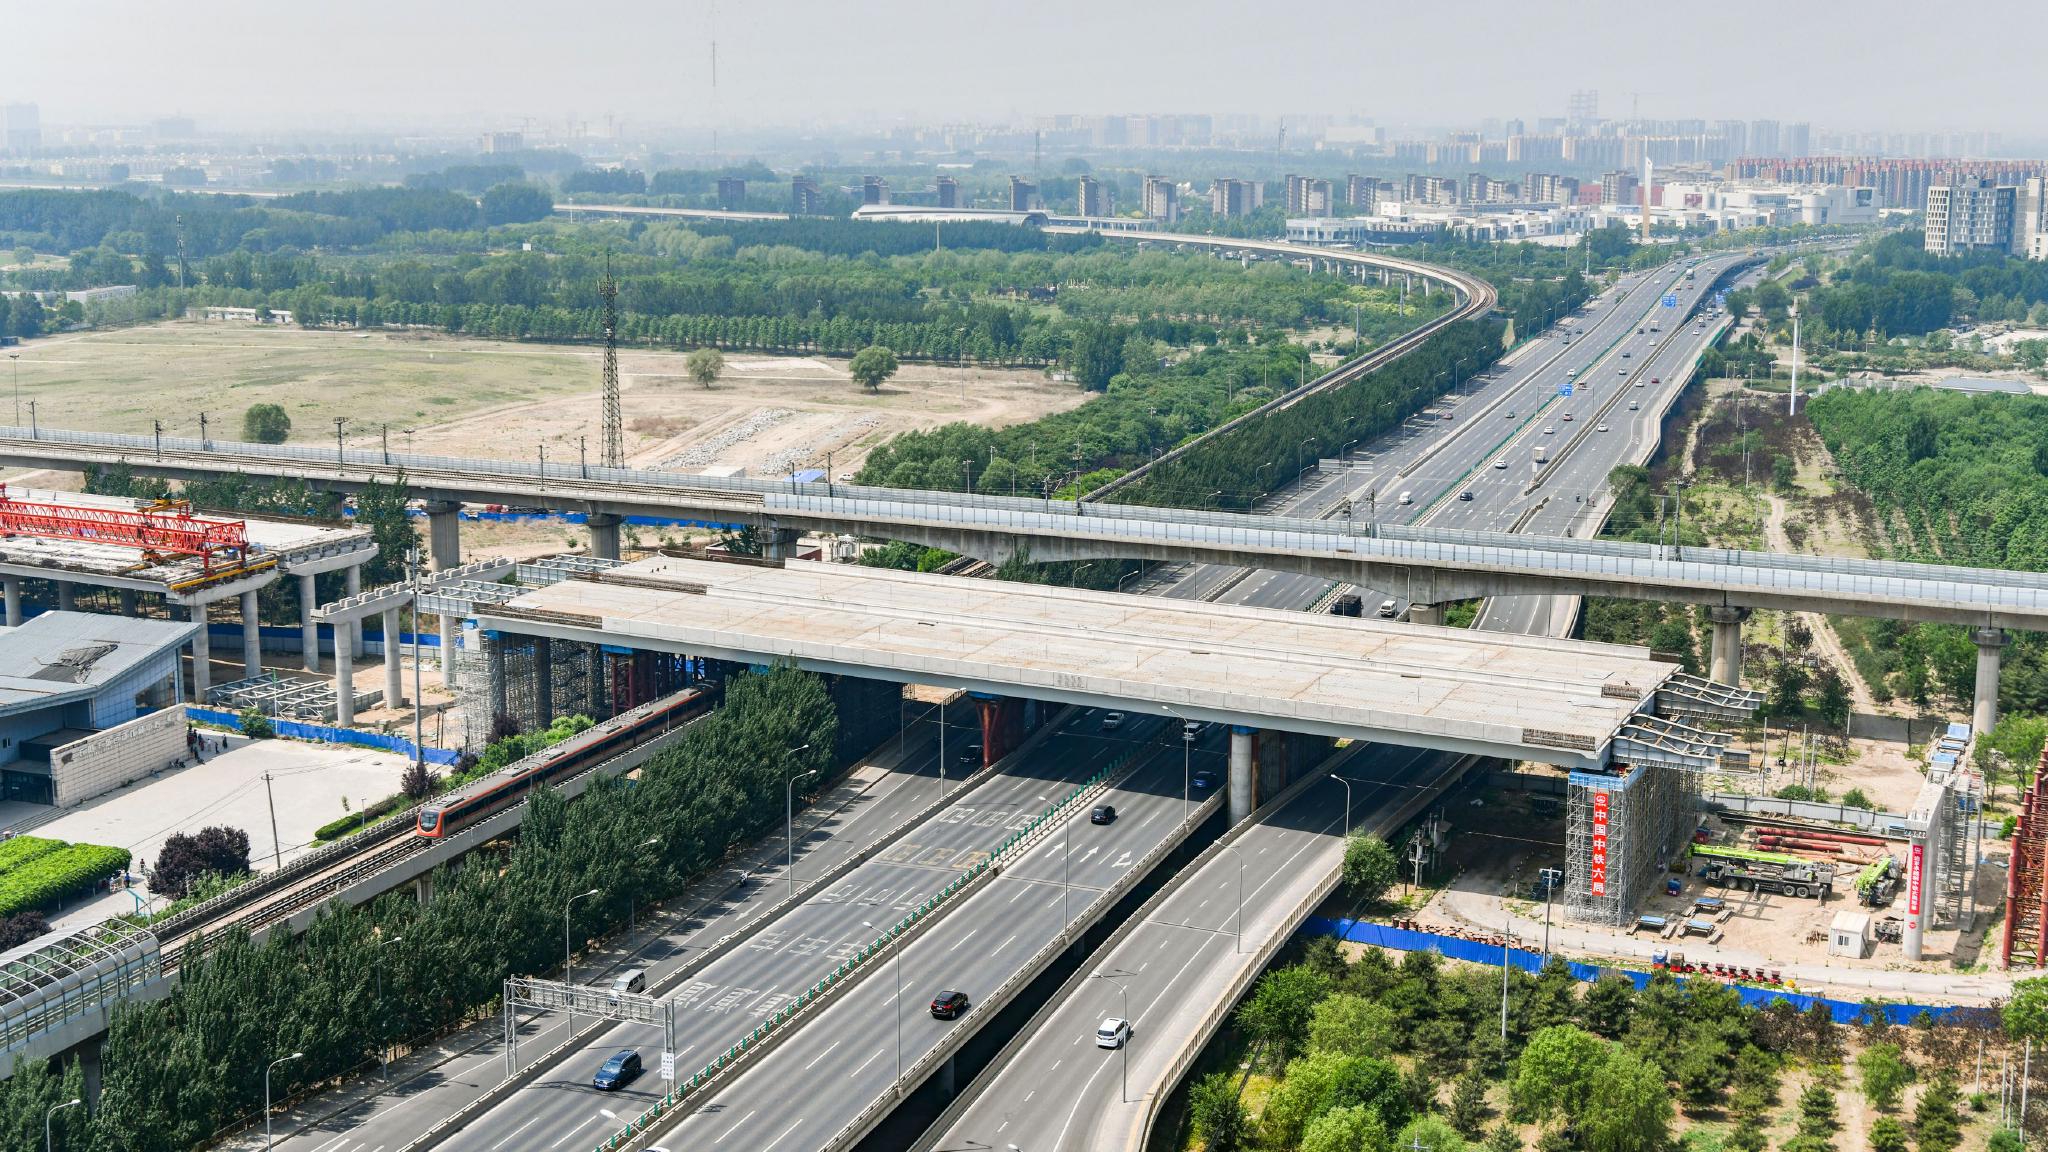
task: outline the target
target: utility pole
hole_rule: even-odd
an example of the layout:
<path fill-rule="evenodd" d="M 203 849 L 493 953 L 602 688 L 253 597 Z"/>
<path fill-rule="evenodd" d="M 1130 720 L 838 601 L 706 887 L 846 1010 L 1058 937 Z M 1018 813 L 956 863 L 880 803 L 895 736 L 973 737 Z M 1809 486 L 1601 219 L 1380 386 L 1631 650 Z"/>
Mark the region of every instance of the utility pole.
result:
<path fill-rule="evenodd" d="M 273 837 L 273 863 L 274 871 L 281 870 L 281 845 L 279 838 L 275 813 L 274 795 L 271 784 L 272 776 L 267 771 L 263 777 L 266 788 L 266 794 Z"/>
<path fill-rule="evenodd" d="M 1800 324 L 1797 304 L 1795 303 L 1789 308 L 1793 324 L 1793 350 L 1791 376 L 1791 385 L 1788 397 L 1788 414 L 1796 417 L 1800 360 Z"/>

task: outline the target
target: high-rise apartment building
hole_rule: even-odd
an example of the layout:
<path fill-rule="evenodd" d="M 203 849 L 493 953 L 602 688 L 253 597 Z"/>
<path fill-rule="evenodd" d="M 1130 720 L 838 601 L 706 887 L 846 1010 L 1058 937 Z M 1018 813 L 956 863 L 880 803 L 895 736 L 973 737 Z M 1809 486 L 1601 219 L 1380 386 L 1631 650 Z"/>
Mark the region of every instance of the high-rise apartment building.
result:
<path fill-rule="evenodd" d="M 2011 251 L 2034 260 L 2048 260 L 2048 177 L 2035 176 L 2024 180 L 2017 188 L 2015 229 Z"/>
<path fill-rule="evenodd" d="M 1576 202 L 1579 192 L 1580 182 L 1575 178 L 1545 173 L 1529 173 L 1524 177 L 1523 191 L 1528 202 L 1542 204 L 1571 204 Z"/>
<path fill-rule="evenodd" d="M 1076 199 L 1078 214 L 1084 217 L 1109 217 L 1115 214 L 1113 188 L 1096 179 L 1085 175 L 1078 178 Z"/>
<path fill-rule="evenodd" d="M 1038 205 L 1038 188 L 1035 182 L 1027 180 L 1019 176 L 1011 175 L 1010 180 L 1010 212 L 1025 212 L 1034 210 Z"/>
<path fill-rule="evenodd" d="M 1169 224 L 1177 222 L 1180 216 L 1177 184 L 1170 179 L 1154 176 L 1146 176 L 1142 188 L 1142 211 L 1146 217 Z"/>
<path fill-rule="evenodd" d="M 883 205 L 890 203 L 889 187 L 885 178 L 866 174 L 862 178 L 862 206 Z"/>
<path fill-rule="evenodd" d="M 817 215 L 820 209 L 820 190 L 815 180 L 802 176 L 796 176 L 791 179 L 790 212 L 795 215 Z"/>
<path fill-rule="evenodd" d="M 1785 155 L 1781 147 L 1779 122 L 1772 120 L 1755 120 L 1748 125 L 1748 153 L 1758 156 L 1776 157 Z"/>
<path fill-rule="evenodd" d="M 1601 203 L 1626 206 L 1638 204 L 1640 199 L 1640 180 L 1635 172 L 1623 169 L 1604 173 L 1601 178 Z"/>
<path fill-rule="evenodd" d="M 1806 123 L 1794 123 L 1786 126 L 1781 137 L 1782 154 L 1793 159 L 1803 158 L 1811 155 L 1811 125 Z"/>
<path fill-rule="evenodd" d="M 1308 216 L 1313 217 L 1331 215 L 1333 208 L 1333 190 L 1329 181 L 1291 174 L 1284 177 L 1285 197 L 1285 210 L 1290 217 Z"/>
<path fill-rule="evenodd" d="M 2014 247 L 2017 189 L 1979 178 L 1963 180 L 1929 187 L 1926 204 L 1924 250 L 1931 254 L 1946 256 L 1972 251 L 2011 251 Z"/>
<path fill-rule="evenodd" d="M 520 151 L 524 148 L 523 133 L 516 131 L 485 132 L 480 139 L 480 150 L 486 154 L 502 154 Z M 12 108 L 9 108 L 9 116 L 11 133 Z"/>
<path fill-rule="evenodd" d="M 1245 217 L 1263 206 L 1263 185 L 1258 181 L 1219 178 L 1213 182 L 1210 194 L 1210 206 L 1212 214 L 1223 217 Z"/>
<path fill-rule="evenodd" d="M 1573 131 L 1584 131 L 1598 121 L 1599 93 L 1595 90 L 1577 90 L 1570 94 L 1567 110 L 1567 122 Z"/>
<path fill-rule="evenodd" d="M 940 208 L 951 209 L 960 207 L 957 180 L 949 176 L 938 176 L 935 183 L 936 206 Z"/>
<path fill-rule="evenodd" d="M 746 199 L 746 189 L 747 183 L 744 178 L 731 176 L 720 176 L 716 182 L 717 199 L 721 208 L 729 211 L 738 209 L 744 206 Z"/>
<path fill-rule="evenodd" d="M 1372 177 L 1353 174 L 1347 176 L 1344 200 L 1346 207 L 1360 214 L 1372 214 L 1376 209 L 1378 197 L 1378 181 Z"/>

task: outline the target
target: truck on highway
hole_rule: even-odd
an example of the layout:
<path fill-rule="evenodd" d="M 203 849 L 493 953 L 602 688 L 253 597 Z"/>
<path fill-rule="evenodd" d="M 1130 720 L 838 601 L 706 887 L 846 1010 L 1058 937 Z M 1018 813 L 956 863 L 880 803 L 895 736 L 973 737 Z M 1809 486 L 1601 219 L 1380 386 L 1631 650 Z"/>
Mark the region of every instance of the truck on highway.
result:
<path fill-rule="evenodd" d="M 1824 900 L 1833 883 L 1835 870 L 1831 864 L 1810 861 L 1790 855 L 1737 848 L 1697 845 L 1692 848 L 1693 857 L 1706 863 L 1698 874 L 1709 885 L 1776 893 L 1799 897 L 1818 896 Z"/>
<path fill-rule="evenodd" d="M 1538 444 L 1534 449 L 1533 457 L 1536 464 L 1542 464 L 1547 462 L 1547 449 L 1544 445 Z"/>

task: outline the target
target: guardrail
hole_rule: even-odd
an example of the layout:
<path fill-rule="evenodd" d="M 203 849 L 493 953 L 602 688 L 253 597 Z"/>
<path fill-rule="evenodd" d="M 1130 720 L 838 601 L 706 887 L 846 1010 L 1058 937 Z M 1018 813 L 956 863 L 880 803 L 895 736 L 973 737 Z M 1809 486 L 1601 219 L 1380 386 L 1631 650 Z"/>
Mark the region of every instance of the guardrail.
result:
<path fill-rule="evenodd" d="M 1122 772 L 1135 771 L 1138 757 L 1157 750 L 1149 746 L 1127 752 L 1056 800 L 1024 826 L 1005 838 L 993 852 L 890 926 L 874 940 L 795 997 L 739 1041 L 729 1047 L 595 1147 L 595 1152 L 613 1152 L 634 1148 L 652 1135 L 656 1127 L 701 1090 L 735 1075 L 789 1037 L 798 1018 L 816 1011 L 856 984 L 891 949 L 903 947 L 930 926 L 954 901 L 991 880 L 1010 857 L 1028 849 L 1056 818 Z"/>

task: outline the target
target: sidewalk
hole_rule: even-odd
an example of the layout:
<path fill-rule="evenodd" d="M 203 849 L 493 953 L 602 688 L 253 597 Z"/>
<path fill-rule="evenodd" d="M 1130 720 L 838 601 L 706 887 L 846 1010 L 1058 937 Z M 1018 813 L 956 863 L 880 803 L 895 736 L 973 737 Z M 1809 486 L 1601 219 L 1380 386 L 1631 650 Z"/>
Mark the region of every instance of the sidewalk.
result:
<path fill-rule="evenodd" d="M 502 1020 L 495 1015 L 468 1025 L 390 1063 L 388 1081 L 371 1069 L 336 1089 L 313 1094 L 274 1114 L 279 1148 L 336 1152 L 348 1146 L 344 1130 L 423 1100 L 435 1101 L 416 1124 L 421 1131 L 498 1083 L 506 1074 Z M 769 835 L 741 855 L 578 959 L 575 972 L 579 983 L 599 983 L 616 971 L 636 964 L 649 968 L 650 983 L 686 961 L 699 943 L 707 947 L 783 897 L 784 846 L 780 835 Z M 857 767 L 798 816 L 796 854 L 799 876 L 829 867 L 895 826 L 884 802 L 913 787 L 924 773 L 896 771 L 902 763 L 927 753 L 928 743 L 914 739 L 906 750 L 893 747 Z M 520 1060 L 535 1058 L 559 1042 L 566 1021 L 558 1016 L 522 1021 L 518 1042 Z M 249 1131 L 221 1141 L 217 1147 L 251 1152 L 264 1146 L 260 1114 Z M 882 819 L 866 818 L 880 809 Z"/>

